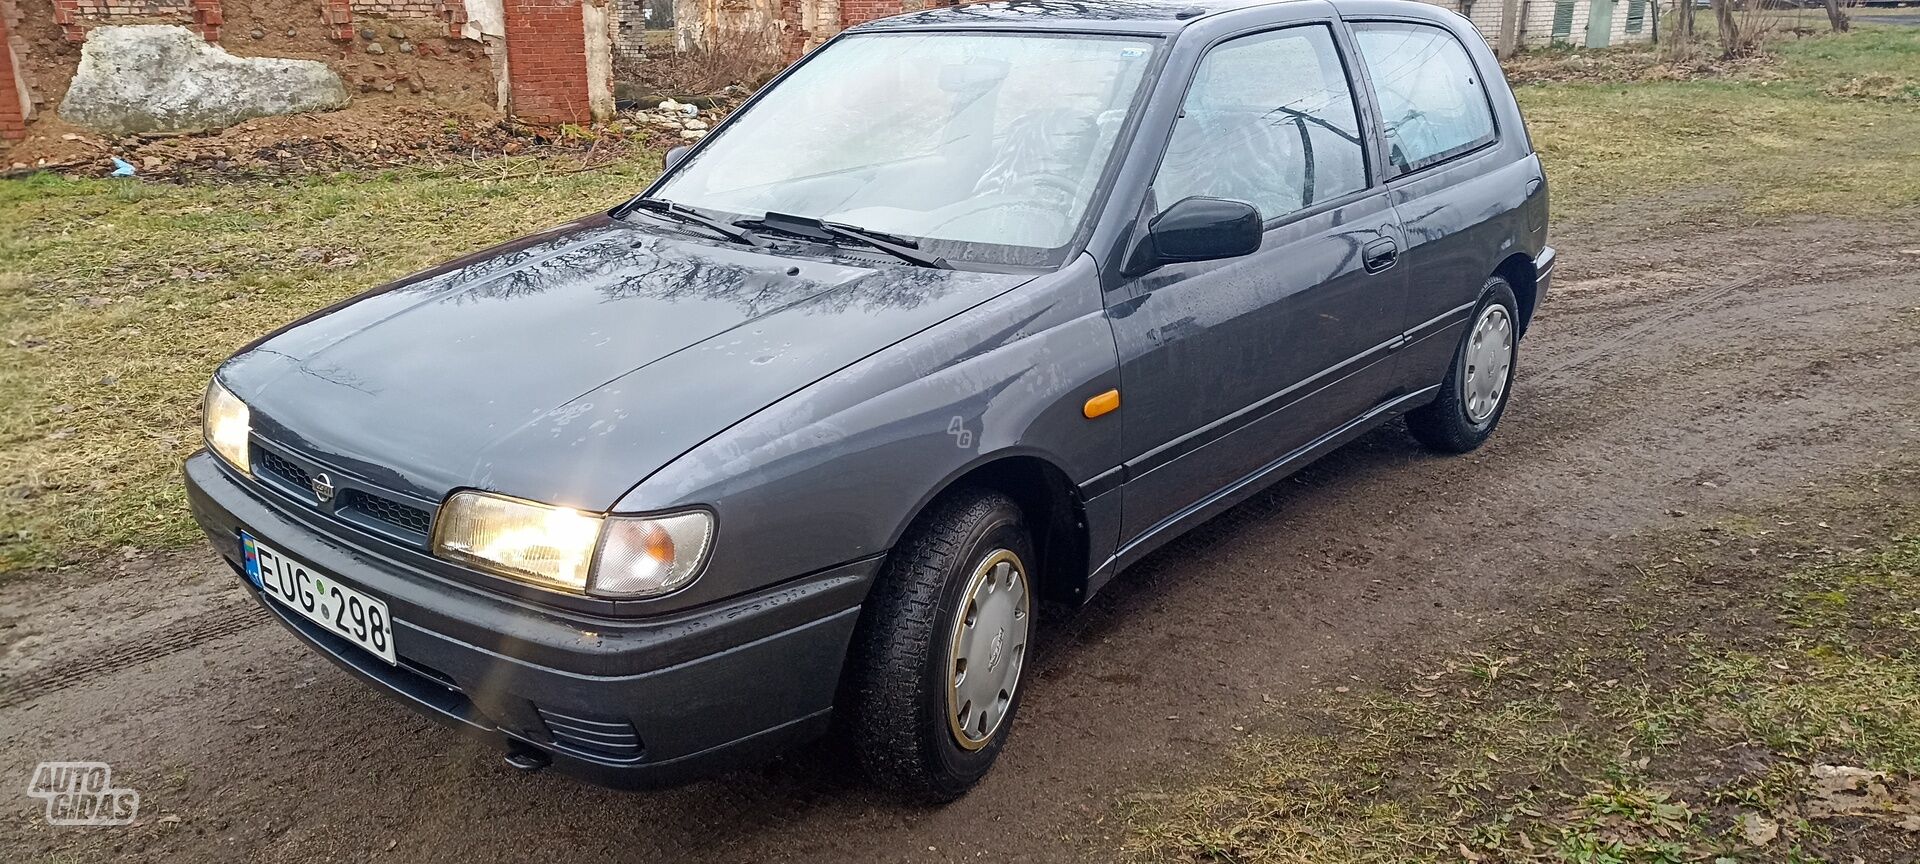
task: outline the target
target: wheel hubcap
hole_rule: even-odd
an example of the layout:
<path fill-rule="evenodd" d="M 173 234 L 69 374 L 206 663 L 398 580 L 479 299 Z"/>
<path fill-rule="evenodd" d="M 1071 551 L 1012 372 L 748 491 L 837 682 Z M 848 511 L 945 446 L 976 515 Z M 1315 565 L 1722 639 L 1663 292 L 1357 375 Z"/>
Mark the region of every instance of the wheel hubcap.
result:
<path fill-rule="evenodd" d="M 947 682 L 947 717 L 957 744 L 972 751 L 984 747 L 997 731 L 1010 708 L 1023 665 L 1030 624 L 1030 590 L 1021 560 L 1010 550 L 1000 548 L 987 555 L 971 576 L 951 633 Z"/>
<path fill-rule="evenodd" d="M 1470 335 L 1465 354 L 1465 370 L 1460 379 L 1461 397 L 1468 419 L 1475 424 L 1483 423 L 1494 414 L 1505 394 L 1513 356 L 1513 331 L 1511 318 L 1506 308 L 1498 304 L 1488 306 L 1477 319 Z"/>

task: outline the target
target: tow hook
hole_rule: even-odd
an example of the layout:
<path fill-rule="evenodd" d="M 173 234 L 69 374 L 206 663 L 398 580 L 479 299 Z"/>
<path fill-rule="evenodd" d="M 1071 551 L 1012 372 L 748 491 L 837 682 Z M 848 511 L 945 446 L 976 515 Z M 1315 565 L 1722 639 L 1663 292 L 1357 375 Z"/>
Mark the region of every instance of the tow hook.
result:
<path fill-rule="evenodd" d="M 523 742 L 513 741 L 509 743 L 508 750 L 504 757 L 506 763 L 513 768 L 526 772 L 536 772 L 549 766 L 553 760 L 551 754 Z"/>

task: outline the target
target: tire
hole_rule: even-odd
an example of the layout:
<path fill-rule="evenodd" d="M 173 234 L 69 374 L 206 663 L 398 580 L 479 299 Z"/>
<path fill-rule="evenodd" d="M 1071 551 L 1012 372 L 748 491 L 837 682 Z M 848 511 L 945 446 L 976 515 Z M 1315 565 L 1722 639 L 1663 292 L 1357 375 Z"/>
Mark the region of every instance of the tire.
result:
<path fill-rule="evenodd" d="M 1515 296 L 1507 280 L 1497 276 L 1488 279 L 1446 376 L 1434 401 L 1405 415 L 1410 432 L 1422 444 L 1435 451 L 1456 454 L 1470 452 L 1485 442 L 1498 424 L 1510 399 L 1517 359 L 1519 324 Z M 1488 357 L 1475 350 L 1493 333 L 1484 332 L 1481 325 L 1491 317 L 1505 316 L 1506 368 L 1489 400 L 1480 375 L 1486 374 L 1474 360 Z M 1474 392 L 1481 394 L 1480 401 L 1472 398 Z"/>
<path fill-rule="evenodd" d="M 877 785 L 918 802 L 937 803 L 959 798 L 988 773 L 1005 744 L 1022 696 L 1020 682 L 1034 632 L 1036 603 L 1031 579 L 1032 545 L 1019 508 L 1006 495 L 986 490 L 965 490 L 943 497 L 917 520 L 891 554 L 869 596 L 851 646 L 845 699 L 851 715 L 843 729 L 861 766 Z M 966 703 L 968 722 L 965 731 L 949 697 L 986 686 L 998 690 L 985 709 Z M 973 658 L 964 676 L 954 672 L 956 653 Z M 955 626 L 966 609 L 973 609 L 973 625 Z M 950 675 L 970 683 L 963 691 Z M 1009 673 L 1012 682 L 996 686 Z M 997 627 L 1001 636 L 985 635 Z"/>

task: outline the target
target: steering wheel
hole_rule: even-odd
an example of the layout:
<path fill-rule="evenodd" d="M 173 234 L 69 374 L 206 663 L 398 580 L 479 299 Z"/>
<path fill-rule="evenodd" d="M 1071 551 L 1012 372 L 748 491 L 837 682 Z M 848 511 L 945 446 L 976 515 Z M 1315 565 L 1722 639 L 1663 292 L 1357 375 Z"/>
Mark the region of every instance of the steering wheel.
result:
<path fill-rule="evenodd" d="M 1078 194 L 1078 184 L 1054 175 L 1043 174 L 1028 178 L 1030 193 L 1017 196 L 1007 192 L 995 192 L 964 202 L 963 208 L 937 223 L 930 226 L 923 233 L 930 236 L 939 234 L 941 230 L 955 222 L 995 209 L 1024 210 L 1052 217 L 1050 224 L 1057 227 L 1065 215 L 1058 207 L 1048 203 L 1052 198 L 1065 202 L 1072 201 Z"/>

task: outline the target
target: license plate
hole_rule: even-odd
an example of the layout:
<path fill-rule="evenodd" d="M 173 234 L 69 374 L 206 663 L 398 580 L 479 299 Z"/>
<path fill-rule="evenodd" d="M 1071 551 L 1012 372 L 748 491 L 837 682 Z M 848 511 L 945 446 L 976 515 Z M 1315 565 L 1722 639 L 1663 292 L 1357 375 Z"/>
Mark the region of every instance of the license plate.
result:
<path fill-rule="evenodd" d="M 391 619 L 383 601 L 342 584 L 304 563 L 283 554 L 243 531 L 241 537 L 248 578 L 271 600 L 392 664 L 396 664 Z"/>

